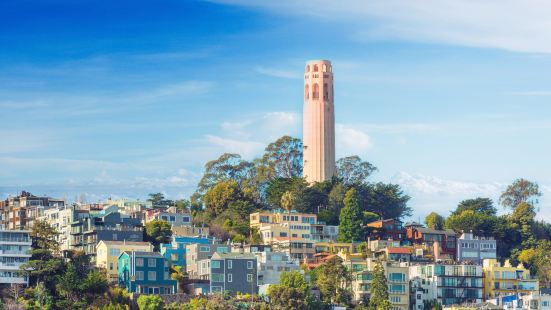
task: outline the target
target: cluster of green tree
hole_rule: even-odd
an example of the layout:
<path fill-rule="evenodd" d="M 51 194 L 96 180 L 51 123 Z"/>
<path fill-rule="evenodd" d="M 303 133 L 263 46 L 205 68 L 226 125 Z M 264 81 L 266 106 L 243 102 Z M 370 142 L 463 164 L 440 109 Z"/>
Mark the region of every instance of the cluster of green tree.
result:
<path fill-rule="evenodd" d="M 236 241 L 243 240 L 247 237 L 255 238 L 255 233 L 249 230 L 249 214 L 258 210 L 291 209 L 301 212 L 317 213 L 319 220 L 331 225 L 339 225 L 341 216 L 355 221 L 346 225 L 361 226 L 357 219 L 363 223 L 382 217 L 387 218 L 399 218 L 411 215 L 411 209 L 407 204 L 410 197 L 404 194 L 397 184 L 373 183 L 369 182 L 369 176 L 377 169 L 371 164 L 362 160 L 356 155 L 337 160 L 337 175 L 330 180 L 309 185 L 302 176 L 302 142 L 295 138 L 285 136 L 268 145 L 262 157 L 247 161 L 237 154 L 224 154 L 217 159 L 208 162 L 205 166 L 205 171 L 188 205 L 193 211 L 195 224 L 205 224 L 211 227 L 211 231 L 222 239 L 231 238 Z M 349 200 L 355 200 L 351 210 L 346 215 L 341 215 L 341 211 L 345 206 L 345 197 L 352 188 Z M 346 239 L 359 241 L 357 232 L 353 231 Z"/>
<path fill-rule="evenodd" d="M 549 284 L 551 277 L 551 245 L 548 241 L 551 237 L 551 224 L 536 220 L 538 198 L 542 194 L 537 184 L 524 179 L 518 179 L 508 186 L 499 198 L 499 202 L 504 208 L 506 213 L 499 215 L 491 199 L 485 198 L 468 199 L 460 202 L 457 208 L 446 218 L 434 212 L 426 216 L 425 223 L 430 227 L 452 229 L 457 232 L 472 232 L 477 235 L 492 237 L 497 239 L 498 258 L 502 261 L 509 259 L 512 264 L 523 263 L 537 275 L 544 285 Z"/>
<path fill-rule="evenodd" d="M 129 303 L 129 295 L 122 289 L 109 289 L 106 273 L 91 267 L 89 257 L 82 252 L 68 251 L 64 258 L 59 255 L 59 245 L 55 238 L 59 232 L 46 222 L 37 220 L 34 224 L 30 233 L 32 240 L 32 255 L 28 263 L 22 265 L 21 272 L 28 274 L 30 281 L 29 286 L 19 298 L 18 302 L 24 305 L 26 309 L 124 309 Z"/>
<path fill-rule="evenodd" d="M 151 193 L 148 198 L 147 201 L 151 202 L 151 203 L 154 208 L 163 208 L 175 206 L 178 210 L 188 210 L 191 208 L 191 204 L 189 200 L 184 199 L 174 200 L 170 200 L 165 198 L 164 194 L 160 193 Z"/>

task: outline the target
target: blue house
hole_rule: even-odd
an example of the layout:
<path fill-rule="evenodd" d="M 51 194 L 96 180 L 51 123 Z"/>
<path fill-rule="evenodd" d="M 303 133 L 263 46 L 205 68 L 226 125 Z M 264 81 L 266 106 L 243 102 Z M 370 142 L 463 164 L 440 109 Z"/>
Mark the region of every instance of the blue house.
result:
<path fill-rule="evenodd" d="M 207 244 L 211 241 L 207 238 L 203 237 L 185 237 L 175 236 L 171 244 L 161 244 L 160 250 L 162 255 L 173 265 L 180 266 L 184 268 L 186 267 L 186 259 L 185 261 L 186 253 L 186 245 L 191 244 Z"/>
<path fill-rule="evenodd" d="M 176 280 L 171 279 L 169 267 L 169 262 L 161 254 L 154 252 L 126 251 L 119 255 L 118 267 L 119 265 L 119 286 L 126 288 L 130 293 L 153 294 L 172 294 L 177 292 L 177 285 Z"/>

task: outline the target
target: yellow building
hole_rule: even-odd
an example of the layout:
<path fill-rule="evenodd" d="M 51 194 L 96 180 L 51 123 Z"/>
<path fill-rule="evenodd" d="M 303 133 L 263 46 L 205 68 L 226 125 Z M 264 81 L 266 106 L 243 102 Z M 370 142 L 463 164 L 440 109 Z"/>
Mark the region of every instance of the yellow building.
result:
<path fill-rule="evenodd" d="M 289 213 L 282 210 L 275 210 L 273 211 L 263 211 L 250 214 L 250 228 L 257 229 L 265 243 L 269 243 L 276 240 L 278 238 L 290 238 L 293 240 L 312 240 L 312 225 L 317 224 L 317 214 L 300 213 L 292 211 Z"/>
<path fill-rule="evenodd" d="M 153 246 L 148 242 L 117 241 L 105 241 L 101 240 L 96 247 L 96 266 L 99 268 L 106 268 L 110 282 L 114 282 L 118 281 L 118 258 L 121 253 L 125 251 L 136 251 L 153 252 Z"/>
<path fill-rule="evenodd" d="M 527 294 L 539 290 L 539 281 L 530 275 L 530 271 L 520 264 L 516 267 L 511 266 L 510 262 L 506 261 L 503 266 L 495 259 L 483 259 L 484 285 L 484 297 L 487 299 L 513 294 Z"/>

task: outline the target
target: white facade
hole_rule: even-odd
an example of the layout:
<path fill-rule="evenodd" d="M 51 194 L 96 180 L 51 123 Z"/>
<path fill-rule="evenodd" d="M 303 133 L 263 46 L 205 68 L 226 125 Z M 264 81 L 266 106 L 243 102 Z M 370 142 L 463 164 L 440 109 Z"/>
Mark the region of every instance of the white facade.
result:
<path fill-rule="evenodd" d="M 520 297 L 522 301 L 522 309 L 530 309 L 547 310 L 551 310 L 551 295 L 545 294 L 543 294 L 539 292 L 535 292 Z"/>
<path fill-rule="evenodd" d="M 298 259 L 290 259 L 288 253 L 278 252 L 260 252 L 254 253 L 257 257 L 258 271 L 258 285 L 269 284 L 278 284 L 280 279 L 281 273 L 286 272 L 292 271 L 301 269 L 300 268 Z"/>
<path fill-rule="evenodd" d="M 0 233 L 0 284 L 28 284 L 28 277 L 25 272 L 20 270 L 21 265 L 26 264 L 31 256 L 30 252 L 32 243 L 28 231 L 14 231 L 2 230 Z"/>
<path fill-rule="evenodd" d="M 495 239 L 475 236 L 471 233 L 463 233 L 458 240 L 457 249 L 457 260 L 461 262 L 462 261 L 471 261 L 477 264 L 481 264 L 483 259 L 497 259 L 497 244 Z"/>
<path fill-rule="evenodd" d="M 415 309 L 425 301 L 430 301 L 437 300 L 442 305 L 446 305 L 468 303 L 481 303 L 483 300 L 483 273 L 482 266 L 478 265 L 456 264 L 438 264 L 414 265 L 409 267 L 409 275 L 412 282 L 412 291 L 413 297 L 417 303 Z M 419 301 L 417 294 L 421 297 Z"/>
<path fill-rule="evenodd" d="M 146 223 L 150 222 L 154 220 L 162 220 L 168 222 L 172 226 L 191 226 L 192 222 L 192 218 L 191 214 L 187 213 L 165 212 L 158 211 L 154 212 L 150 212 L 146 213 L 145 222 Z"/>

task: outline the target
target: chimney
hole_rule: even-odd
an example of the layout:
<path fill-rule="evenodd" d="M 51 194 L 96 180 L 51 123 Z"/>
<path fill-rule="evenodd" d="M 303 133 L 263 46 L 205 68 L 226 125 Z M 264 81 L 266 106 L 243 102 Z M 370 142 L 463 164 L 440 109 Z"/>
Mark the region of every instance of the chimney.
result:
<path fill-rule="evenodd" d="M 438 241 L 436 241 L 434 242 L 433 243 L 434 261 L 436 262 L 440 260 L 440 256 L 441 252 L 440 245 Z"/>

